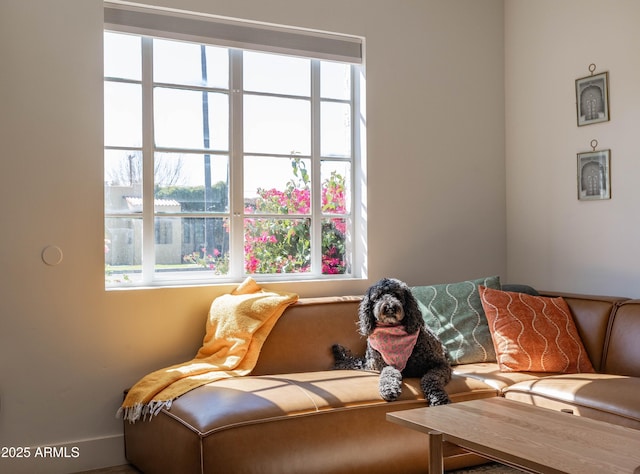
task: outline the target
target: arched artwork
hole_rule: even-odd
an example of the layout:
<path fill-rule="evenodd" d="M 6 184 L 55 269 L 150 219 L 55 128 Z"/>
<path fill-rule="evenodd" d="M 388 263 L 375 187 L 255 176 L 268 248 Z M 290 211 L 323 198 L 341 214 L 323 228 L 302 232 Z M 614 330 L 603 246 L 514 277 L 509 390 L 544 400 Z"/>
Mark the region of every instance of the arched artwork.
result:
<path fill-rule="evenodd" d="M 578 154 L 578 200 L 599 200 L 611 198 L 610 185 L 610 150 L 596 151 Z"/>
<path fill-rule="evenodd" d="M 586 121 L 591 121 L 596 120 L 604 114 L 604 92 L 600 86 L 600 84 L 591 84 L 582 91 L 580 99 L 582 113 Z"/>
<path fill-rule="evenodd" d="M 604 73 L 593 75 L 576 80 L 576 98 L 578 126 L 587 125 L 606 121 L 610 120 L 609 113 L 608 88 L 608 71 Z"/>

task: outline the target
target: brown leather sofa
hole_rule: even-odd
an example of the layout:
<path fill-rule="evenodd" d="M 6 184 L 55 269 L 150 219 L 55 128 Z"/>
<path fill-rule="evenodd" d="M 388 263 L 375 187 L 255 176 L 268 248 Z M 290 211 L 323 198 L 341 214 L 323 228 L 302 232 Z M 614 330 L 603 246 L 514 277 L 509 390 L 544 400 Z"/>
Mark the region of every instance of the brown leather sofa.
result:
<path fill-rule="evenodd" d="M 425 406 L 417 378 L 405 380 L 400 400 L 386 403 L 378 394 L 378 373 L 332 370 L 331 344 L 339 343 L 359 353 L 364 353 L 365 341 L 355 332 L 359 297 L 326 297 L 301 300 L 286 310 L 265 342 L 256 367 L 250 376 L 221 380 L 196 389 L 178 398 L 169 410 L 164 410 L 151 420 L 124 424 L 127 460 L 145 473 L 401 473 L 426 472 L 428 463 L 427 436 L 384 420 L 387 412 Z M 542 293 L 546 296 L 563 296 L 569 305 L 590 358 L 598 373 L 570 375 L 523 373 L 500 373 L 497 364 L 472 364 L 455 366 L 453 380 L 446 386 L 452 402 L 499 396 L 556 409 L 572 409 L 574 413 L 640 429 L 640 300 L 555 293 Z M 452 447 L 445 451 L 445 469 L 455 469 L 485 462 L 481 458 Z"/>

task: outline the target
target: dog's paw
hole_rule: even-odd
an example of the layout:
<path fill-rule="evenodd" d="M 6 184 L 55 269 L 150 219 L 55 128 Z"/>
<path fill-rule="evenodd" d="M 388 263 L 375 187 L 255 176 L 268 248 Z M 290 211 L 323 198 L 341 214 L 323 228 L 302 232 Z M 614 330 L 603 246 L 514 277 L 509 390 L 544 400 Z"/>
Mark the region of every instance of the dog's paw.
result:
<path fill-rule="evenodd" d="M 364 361 L 361 358 L 354 356 L 350 350 L 339 344 L 332 344 L 331 349 L 334 359 L 334 369 L 348 370 L 353 369 L 359 370 L 363 368 Z"/>
<path fill-rule="evenodd" d="M 341 345 L 339 344 L 332 344 L 331 349 L 334 359 L 334 369 L 341 369 L 348 368 L 351 357 L 350 351 Z"/>
<path fill-rule="evenodd" d="M 449 397 L 446 391 L 442 389 L 436 389 L 429 392 L 426 396 L 430 406 L 445 405 L 450 403 Z"/>
<path fill-rule="evenodd" d="M 350 351 L 341 345 L 339 344 L 333 344 L 331 347 L 332 353 L 336 362 L 339 362 L 349 358 L 350 352 Z"/>
<path fill-rule="evenodd" d="M 401 395 L 402 389 L 402 376 L 400 371 L 391 366 L 386 366 L 381 370 L 379 381 L 379 391 L 382 398 L 387 401 L 394 401 Z"/>

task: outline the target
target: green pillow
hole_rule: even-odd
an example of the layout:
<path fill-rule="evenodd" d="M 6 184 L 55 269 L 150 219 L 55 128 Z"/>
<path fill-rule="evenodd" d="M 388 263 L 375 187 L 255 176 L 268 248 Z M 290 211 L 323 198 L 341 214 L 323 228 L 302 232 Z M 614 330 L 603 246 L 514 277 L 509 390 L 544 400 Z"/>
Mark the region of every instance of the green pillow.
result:
<path fill-rule="evenodd" d="M 472 363 L 495 362 L 496 356 L 486 317 L 481 302 L 477 286 L 483 285 L 489 288 L 501 290 L 500 280 L 498 275 L 480 279 L 447 284 L 413 287 L 411 290 L 417 300 L 426 324 L 440 339 L 448 351 L 450 360 L 453 365 Z"/>

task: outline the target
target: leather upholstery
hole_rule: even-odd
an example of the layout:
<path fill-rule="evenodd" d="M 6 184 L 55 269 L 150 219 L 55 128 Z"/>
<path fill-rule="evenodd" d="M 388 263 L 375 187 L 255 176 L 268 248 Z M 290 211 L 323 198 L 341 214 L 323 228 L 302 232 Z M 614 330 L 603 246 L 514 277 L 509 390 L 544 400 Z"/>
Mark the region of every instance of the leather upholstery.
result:
<path fill-rule="evenodd" d="M 127 459 L 145 473 L 176 473 L 261 472 L 268 473 L 427 472 L 427 436 L 386 421 L 386 412 L 425 406 L 418 379 L 405 379 L 402 396 L 396 402 L 384 402 L 378 392 L 378 374 L 373 372 L 332 370 L 331 344 L 340 343 L 359 355 L 364 353 L 366 342 L 356 331 L 359 297 L 327 297 L 301 300 L 287 309 L 277 323 L 263 346 L 257 365 L 250 376 L 217 381 L 194 390 L 175 400 L 170 410 L 164 410 L 151 420 L 124 425 Z M 599 374 L 501 373 L 495 363 L 457 365 L 447 390 L 453 402 L 504 395 L 508 398 L 555 409 L 572 408 L 575 414 L 640 428 L 640 377 L 640 368 L 640 300 L 548 293 L 543 295 L 565 297 L 592 362 Z M 445 469 L 455 469 L 479 463 L 482 459 L 456 448 L 445 449 Z"/>
<path fill-rule="evenodd" d="M 580 415 L 634 428 L 640 430 L 640 378 L 608 374 L 563 374 L 538 380 L 524 381 L 506 388 L 503 393 L 506 398 L 556 410 L 571 409 L 575 415 Z"/>
<path fill-rule="evenodd" d="M 200 466 L 192 467 L 194 453 L 202 449 L 204 472 L 216 472 L 220 465 L 234 467 L 232 472 L 349 472 L 349 463 L 354 463 L 361 469 L 367 467 L 367 472 L 388 472 L 398 467 L 398 460 L 378 458 L 395 443 L 402 443 L 402 451 L 413 450 L 401 472 L 417 472 L 426 467 L 426 437 L 405 429 L 393 429 L 393 440 L 389 439 L 389 427 L 384 416 L 385 412 L 424 406 L 425 402 L 417 379 L 406 379 L 400 399 L 390 404 L 381 399 L 378 392 L 378 374 L 371 371 L 327 371 L 245 377 L 218 381 L 187 393 L 175 401 L 170 411 L 164 411 L 151 421 L 125 425 L 128 445 L 135 442 L 135 448 L 126 450 L 130 461 L 146 472 L 170 472 L 180 466 L 180 472 L 199 472 Z M 173 425 L 179 440 L 190 449 L 184 451 L 185 459 L 171 459 L 159 466 L 146 465 L 147 459 L 159 457 L 154 441 Z M 455 376 L 448 387 L 454 402 L 496 396 L 498 392 L 480 381 Z M 139 432 L 139 424 L 147 428 L 157 423 L 160 433 L 148 432 L 135 438 L 129 434 Z M 190 436 L 183 437 L 185 429 L 191 431 Z M 358 453 L 358 462 L 352 460 L 354 453 Z M 377 429 L 386 434 L 379 439 Z M 185 466 L 191 466 L 194 471 L 188 471 Z"/>
<path fill-rule="evenodd" d="M 353 296 L 341 297 L 301 298 L 297 303 L 289 307 L 280 318 L 264 343 L 257 363 L 252 374 L 257 375 L 328 370 L 333 366 L 333 357 L 330 349 L 332 344 L 339 343 L 351 349 L 354 354 L 364 354 L 367 341 L 356 332 L 357 312 L 361 297 Z"/>
<path fill-rule="evenodd" d="M 568 305 L 571 311 L 579 333 L 594 369 L 597 371 L 601 371 L 605 343 L 609 321 L 612 313 L 618 303 L 625 300 L 626 298 L 585 295 L 567 294 L 552 292 L 540 293 L 544 296 L 560 296 L 564 298 Z"/>
<path fill-rule="evenodd" d="M 553 374 L 547 373 L 519 372 L 501 372 L 498 363 L 478 363 L 474 364 L 466 364 L 453 367 L 453 374 L 466 380 L 475 380 L 495 389 L 498 395 L 507 387 L 517 382 L 532 380 L 537 380 L 543 377 L 548 377 Z"/>
<path fill-rule="evenodd" d="M 606 355 L 603 359 L 603 371 L 607 373 L 633 376 L 640 377 L 640 300 L 629 300 L 620 304 L 612 318 L 609 330 L 609 338 L 606 344 Z"/>

